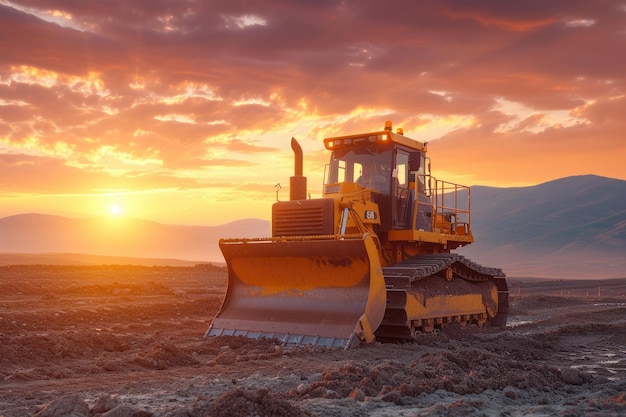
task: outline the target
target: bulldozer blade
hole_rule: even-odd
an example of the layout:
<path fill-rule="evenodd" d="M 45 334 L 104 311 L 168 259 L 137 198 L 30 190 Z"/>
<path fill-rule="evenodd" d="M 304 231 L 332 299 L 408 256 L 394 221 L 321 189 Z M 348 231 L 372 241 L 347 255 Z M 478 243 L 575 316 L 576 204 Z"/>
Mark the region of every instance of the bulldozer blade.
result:
<path fill-rule="evenodd" d="M 363 340 L 370 343 L 374 338 L 374 332 L 383 319 L 386 306 L 386 290 L 375 241 L 370 234 L 359 235 L 315 236 L 261 239 L 224 239 L 220 241 L 220 247 L 228 266 L 228 283 L 227 292 L 220 310 L 213 320 L 206 336 L 240 335 L 255 339 L 262 338 L 276 338 L 288 345 L 314 345 L 346 348 L 356 346 Z"/>

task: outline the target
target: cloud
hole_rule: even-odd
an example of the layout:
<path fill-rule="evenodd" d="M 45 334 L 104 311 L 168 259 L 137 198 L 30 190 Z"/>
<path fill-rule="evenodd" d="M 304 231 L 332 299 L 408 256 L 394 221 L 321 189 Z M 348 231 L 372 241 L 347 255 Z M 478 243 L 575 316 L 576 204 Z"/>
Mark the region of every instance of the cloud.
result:
<path fill-rule="evenodd" d="M 16 189 L 76 192 L 105 188 L 212 187 L 245 177 L 253 167 L 259 184 L 286 181 L 292 170 L 288 138 L 296 135 L 304 145 L 307 170 L 320 175 L 327 156 L 320 141 L 323 137 L 381 129 L 385 120 L 391 120 L 409 136 L 431 142 L 434 162 L 452 177 L 479 183 L 534 183 L 555 177 L 587 172 L 626 178 L 614 151 L 623 151 L 625 77 L 626 10 L 620 1 L 589 2 L 581 0 L 540 2 L 449 1 L 345 1 L 289 2 L 282 0 L 212 2 L 160 0 L 152 2 L 86 1 L 0 0 L 0 153 L 4 154 L 3 170 L 11 170 L 12 182 L 1 182 L 0 193 Z M 506 174 L 484 168 L 485 154 L 511 160 L 500 167 Z M 529 170 L 527 161 L 541 154 L 550 170 Z M 56 179 L 59 185 L 39 186 L 35 178 L 42 173 Z M 22 165 L 14 162 L 15 155 L 21 155 Z M 587 162 L 581 162 L 586 147 Z"/>

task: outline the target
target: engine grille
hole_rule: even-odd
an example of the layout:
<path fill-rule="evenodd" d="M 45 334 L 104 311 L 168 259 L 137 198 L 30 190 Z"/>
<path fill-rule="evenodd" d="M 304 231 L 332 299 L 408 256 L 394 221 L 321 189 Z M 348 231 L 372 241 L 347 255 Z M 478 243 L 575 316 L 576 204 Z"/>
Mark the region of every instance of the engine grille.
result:
<path fill-rule="evenodd" d="M 333 219 L 333 199 L 316 199 L 314 200 L 299 200 L 280 202 L 275 203 L 272 208 L 272 237 L 289 236 L 306 236 L 329 235 L 334 234 Z"/>

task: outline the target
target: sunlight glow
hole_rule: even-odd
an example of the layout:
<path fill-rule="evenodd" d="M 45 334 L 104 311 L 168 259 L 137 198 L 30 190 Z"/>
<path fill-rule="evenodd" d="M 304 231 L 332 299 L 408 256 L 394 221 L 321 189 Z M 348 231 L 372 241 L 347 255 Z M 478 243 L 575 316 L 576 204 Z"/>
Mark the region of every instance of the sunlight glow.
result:
<path fill-rule="evenodd" d="M 239 16 L 222 16 L 222 18 L 225 22 L 225 27 L 228 29 L 244 29 L 248 27 L 255 26 L 266 26 L 267 24 L 266 20 L 261 17 L 249 14 Z"/>
<path fill-rule="evenodd" d="M 223 98 L 218 95 L 215 89 L 206 84 L 187 82 L 182 83 L 169 88 L 173 93 L 165 95 L 163 94 L 149 93 L 135 100 L 131 107 L 135 108 L 145 104 L 160 104 L 175 105 L 184 103 L 191 98 L 200 98 L 209 101 L 223 101 Z M 141 79 L 129 84 L 129 87 L 135 90 L 147 90 L 151 85 L 160 83 L 157 79 L 152 83 L 145 79 Z"/>
<path fill-rule="evenodd" d="M 576 116 L 576 111 L 564 110 L 538 111 L 521 103 L 515 102 L 501 98 L 495 101 L 498 103 L 492 109 L 501 112 L 511 117 L 511 120 L 495 129 L 495 133 L 502 133 L 512 131 L 522 131 L 536 133 L 541 132 L 552 127 L 567 127 L 586 123 L 585 119 Z"/>
<path fill-rule="evenodd" d="M 68 77 L 67 83 L 73 91 L 79 92 L 86 96 L 95 94 L 101 97 L 107 97 L 111 95 L 110 91 L 105 88 L 105 83 L 101 78 L 101 74 L 92 70 L 85 76 L 74 76 Z"/>
<path fill-rule="evenodd" d="M 171 15 L 165 15 L 167 16 L 162 16 L 157 18 L 157 19 L 162 25 L 162 31 L 167 32 L 173 32 L 178 30 L 178 28 L 175 24 L 175 16 Z"/>
<path fill-rule="evenodd" d="M 416 127 L 410 130 L 417 133 L 413 134 L 413 138 L 423 141 L 430 141 L 444 136 L 449 133 L 458 129 L 469 128 L 476 126 L 477 122 L 476 118 L 472 115 L 454 115 L 454 114 L 442 116 L 431 114 L 421 114 L 420 117 L 421 123 Z"/>
<path fill-rule="evenodd" d="M 114 216 L 118 216 L 122 214 L 122 208 L 119 204 L 115 204 L 110 207 L 110 214 Z"/>
<path fill-rule="evenodd" d="M 234 106 L 237 107 L 245 105 L 260 105 L 265 107 L 269 107 L 270 103 L 262 99 L 258 98 L 251 98 L 247 99 L 243 99 L 232 102 Z"/>
<path fill-rule="evenodd" d="M 429 90 L 429 93 L 437 95 L 443 98 L 444 100 L 448 102 L 452 102 L 452 97 L 450 92 L 442 91 Z"/>
<path fill-rule="evenodd" d="M 14 2 L 5 0 L 0 0 L 0 4 L 36 17 L 44 21 L 58 25 L 62 27 L 69 28 L 84 32 L 89 30 L 89 27 L 75 21 L 73 17 L 70 13 L 54 9 L 46 9 L 34 7 L 23 6 Z"/>
<path fill-rule="evenodd" d="M 154 119 L 161 121 L 173 121 L 181 123 L 192 124 L 196 124 L 196 121 L 194 119 L 187 115 L 179 114 L 168 114 L 166 115 L 158 115 L 154 116 Z"/>
<path fill-rule="evenodd" d="M 66 165 L 81 168 L 96 168 L 103 169 L 115 175 L 116 171 L 118 175 L 124 174 L 130 170 L 141 169 L 153 169 L 162 167 L 163 161 L 154 157 L 137 157 L 131 153 L 119 150 L 117 146 L 105 145 L 92 151 L 83 153 L 80 158 L 67 159 Z"/>
<path fill-rule="evenodd" d="M 593 19 L 573 19 L 575 20 L 570 20 L 566 22 L 566 26 L 571 27 L 588 27 L 592 26 L 597 22 Z"/>
<path fill-rule="evenodd" d="M 53 71 L 47 70 L 25 65 L 17 67 L 11 67 L 11 73 L 8 82 L 3 82 L 4 84 L 9 85 L 13 82 L 21 83 L 31 85 L 39 85 L 48 88 L 52 87 L 56 85 L 59 77 L 59 74 Z"/>
<path fill-rule="evenodd" d="M 7 78 L 0 78 L 0 84 L 11 86 L 14 83 L 32 85 L 37 85 L 46 88 L 51 88 L 61 86 L 67 86 L 71 91 L 82 95 L 86 97 L 94 95 L 104 98 L 110 97 L 111 93 L 105 86 L 105 84 L 101 77 L 101 73 L 92 71 L 83 76 L 70 76 L 58 73 L 53 71 L 26 65 L 12 66 L 11 71 Z"/>
<path fill-rule="evenodd" d="M 16 106 L 21 107 L 28 106 L 28 103 L 24 101 L 20 100 L 8 100 L 1 98 L 0 99 L 0 106 Z"/>
<path fill-rule="evenodd" d="M 348 65 L 354 67 L 364 67 L 376 57 L 381 55 L 385 52 L 383 48 L 376 46 L 372 44 L 362 44 L 348 47 L 349 52 L 349 56 L 352 56 L 352 61 L 348 62 Z"/>

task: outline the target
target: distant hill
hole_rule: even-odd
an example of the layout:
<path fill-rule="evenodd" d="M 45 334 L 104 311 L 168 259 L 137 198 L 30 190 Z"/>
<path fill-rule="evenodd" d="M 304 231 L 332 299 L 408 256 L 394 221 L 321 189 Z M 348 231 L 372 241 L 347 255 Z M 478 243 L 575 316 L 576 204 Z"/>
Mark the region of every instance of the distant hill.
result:
<path fill-rule="evenodd" d="M 140 219 L 128 218 L 101 218 L 79 219 L 32 213 L 0 218 L 0 252 L 6 255 L 0 259 L 7 261 L 7 255 L 12 253 L 47 254 L 73 253 L 134 258 L 160 258 L 173 260 L 168 264 L 173 264 L 174 260 L 182 260 L 202 262 L 224 262 L 218 246 L 219 238 L 244 237 L 264 237 L 270 234 L 269 222 L 257 219 L 244 219 L 218 226 L 192 226 L 168 225 Z"/>
<path fill-rule="evenodd" d="M 35 264 L 48 265 L 127 265 L 154 266 L 173 266 L 188 267 L 203 263 L 208 263 L 205 261 L 193 261 L 176 259 L 160 258 L 147 258 L 83 254 L 73 253 L 0 253 L 0 265 L 31 265 Z M 225 262 L 208 262 L 217 266 L 225 266 Z"/>
<path fill-rule="evenodd" d="M 590 175 L 565 178 L 530 187 L 511 188 L 471 187 L 472 205 L 472 228 L 476 243 L 457 251 L 483 265 L 500 267 L 510 276 L 525 277 L 576 278 L 603 278 L 626 277 L 626 181 Z M 257 219 L 245 219 L 214 227 L 167 225 L 145 220 L 128 218 L 103 218 L 79 219 L 39 214 L 21 214 L 0 219 L 0 264 L 16 263 L 16 254 L 32 254 L 20 259 L 38 263 L 57 263 L 62 262 L 89 263 L 98 262 L 98 258 L 70 254 L 84 254 L 119 257 L 106 259 L 101 263 L 182 264 L 186 261 L 222 263 L 223 259 L 217 243 L 219 238 L 240 237 L 266 237 L 270 235 L 270 222 Z"/>
<path fill-rule="evenodd" d="M 479 263 L 502 267 L 508 275 L 519 276 L 575 277 L 626 277 L 626 181 L 590 175 L 563 178 L 534 186 L 514 188 L 471 187 L 472 216 L 471 220 L 475 243 L 458 251 Z"/>

